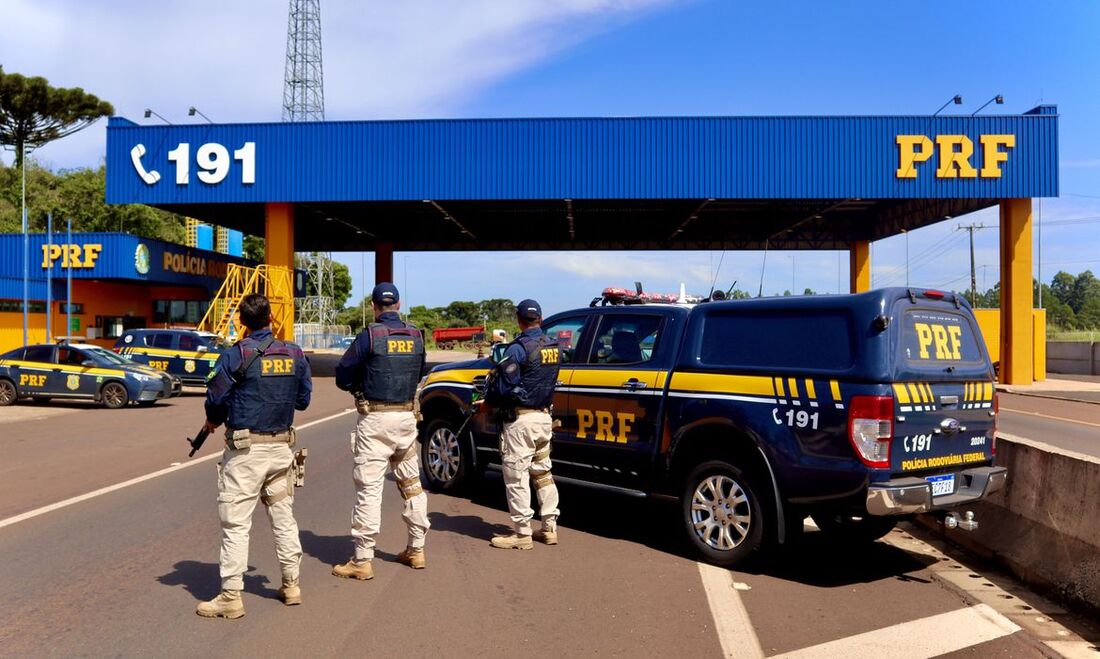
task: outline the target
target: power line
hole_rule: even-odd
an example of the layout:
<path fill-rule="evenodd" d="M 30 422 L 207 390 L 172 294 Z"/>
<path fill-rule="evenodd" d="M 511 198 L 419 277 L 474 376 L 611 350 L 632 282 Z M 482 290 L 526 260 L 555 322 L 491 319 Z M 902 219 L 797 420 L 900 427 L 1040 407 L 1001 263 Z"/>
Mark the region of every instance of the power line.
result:
<path fill-rule="evenodd" d="M 970 261 L 971 295 L 971 305 L 976 305 L 977 296 L 976 285 L 976 275 L 974 249 L 974 232 L 980 230 L 993 227 L 982 224 L 972 223 L 969 225 L 958 225 L 955 231 L 967 231 L 969 235 Z"/>

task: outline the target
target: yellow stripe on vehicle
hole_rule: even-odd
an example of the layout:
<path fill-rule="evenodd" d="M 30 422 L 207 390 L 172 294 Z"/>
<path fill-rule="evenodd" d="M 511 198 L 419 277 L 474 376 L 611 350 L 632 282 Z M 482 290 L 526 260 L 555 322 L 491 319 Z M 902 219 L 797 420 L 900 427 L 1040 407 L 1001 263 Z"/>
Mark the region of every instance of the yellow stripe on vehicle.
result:
<path fill-rule="evenodd" d="M 985 390 L 985 395 L 984 400 L 991 401 L 993 397 L 993 383 L 988 382 L 984 384 Z"/>
<path fill-rule="evenodd" d="M 830 388 L 832 396 L 835 402 L 840 403 L 841 401 L 841 395 L 839 386 L 839 382 L 836 380 L 830 380 Z"/>
<path fill-rule="evenodd" d="M 576 368 L 573 372 L 572 378 L 569 382 L 570 386 L 615 387 L 619 387 L 629 380 L 634 379 L 646 384 L 648 389 L 663 388 L 667 375 L 667 371 L 661 371 L 630 369 L 605 369 L 601 368 L 593 369 Z"/>
<path fill-rule="evenodd" d="M 928 403 L 934 403 L 934 395 L 932 389 L 930 385 L 924 382 L 923 386 L 925 389 L 927 395 L 926 399 Z"/>
<path fill-rule="evenodd" d="M 964 383 L 964 392 L 963 401 L 967 403 L 970 399 L 970 383 Z"/>
<path fill-rule="evenodd" d="M 176 357 L 193 360 L 198 359 L 202 359 L 212 361 L 216 361 L 220 354 L 205 351 L 201 352 L 141 347 L 133 347 L 124 349 L 130 351 L 126 354 L 137 354 L 155 356 L 161 356 Z"/>
<path fill-rule="evenodd" d="M 786 396 L 783 379 L 777 377 L 773 379 L 774 389 L 776 397 L 782 398 Z"/>
<path fill-rule="evenodd" d="M 792 399 L 796 399 L 800 396 L 796 378 L 788 378 L 788 388 L 790 395 Z"/>
<path fill-rule="evenodd" d="M 686 391 L 754 395 L 770 397 L 774 395 L 773 390 L 773 379 L 766 376 L 730 375 L 703 373 L 678 373 L 673 374 L 671 379 L 670 388 L 679 391 Z"/>
<path fill-rule="evenodd" d="M 911 395 L 911 399 L 916 403 L 923 403 L 923 398 L 919 391 L 918 387 L 913 383 L 909 383 L 907 386 L 909 390 Z"/>
<path fill-rule="evenodd" d="M 14 366 L 29 369 L 39 370 L 69 374 L 94 375 L 125 376 L 126 372 L 122 370 L 80 366 L 56 364 L 18 360 L 0 360 L 0 366 Z"/>
<path fill-rule="evenodd" d="M 805 381 L 807 396 L 811 399 L 816 399 L 816 392 L 813 380 L 808 378 Z"/>
<path fill-rule="evenodd" d="M 910 397 L 905 385 L 901 383 L 895 383 L 893 386 L 899 404 L 904 405 L 909 405 L 911 401 Z"/>
<path fill-rule="evenodd" d="M 441 382 L 463 384 L 471 384 L 476 377 L 488 374 L 488 369 L 451 369 L 429 374 L 427 379 L 426 384 L 440 383 Z"/>

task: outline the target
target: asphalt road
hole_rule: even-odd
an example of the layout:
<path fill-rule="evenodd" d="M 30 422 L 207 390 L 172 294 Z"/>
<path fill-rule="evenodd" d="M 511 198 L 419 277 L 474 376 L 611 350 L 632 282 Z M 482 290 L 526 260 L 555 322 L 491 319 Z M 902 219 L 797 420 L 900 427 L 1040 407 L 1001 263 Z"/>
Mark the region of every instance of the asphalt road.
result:
<path fill-rule="evenodd" d="M 946 556 L 902 531 L 859 551 L 834 547 L 812 528 L 798 545 L 770 552 L 745 570 L 731 572 L 696 563 L 679 540 L 674 506 L 563 487 L 561 545 L 522 552 L 491 549 L 487 540 L 507 522 L 502 482 L 492 476 L 466 496 L 431 495 L 426 571 L 412 571 L 393 562 L 405 541 L 397 488 L 388 483 L 375 579 L 366 583 L 330 577 L 330 566 L 351 555 L 349 528 L 353 491 L 348 436 L 355 416 L 330 380 L 318 379 L 313 407 L 298 418 L 300 444 L 310 449 L 306 487 L 298 491 L 295 506 L 305 553 L 302 570 L 304 606 L 287 608 L 276 600 L 279 572 L 265 515 L 255 515 L 245 597 L 246 617 L 237 621 L 203 619 L 193 614 L 196 602 L 216 595 L 219 533 L 215 501 L 215 466 L 218 438 L 188 463 L 184 438 L 201 420 L 201 397 L 189 395 L 149 409 L 111 411 L 75 405 L 41 419 L 0 422 L 0 566 L 0 656 L 265 656 L 278 655 L 485 656 L 545 655 L 722 656 L 850 656 L 875 652 L 882 656 L 1051 656 L 1059 620 L 1080 633 L 1091 633 L 1047 603 L 1006 580 L 953 554 Z M 71 504 L 67 498 L 107 489 Z"/>
<path fill-rule="evenodd" d="M 1089 455 L 1100 457 L 1100 404 L 1059 400 L 1048 398 L 1010 394 L 1001 392 L 999 396 L 1000 406 L 998 428 L 1007 433 L 1047 443 L 1057 447 Z"/>

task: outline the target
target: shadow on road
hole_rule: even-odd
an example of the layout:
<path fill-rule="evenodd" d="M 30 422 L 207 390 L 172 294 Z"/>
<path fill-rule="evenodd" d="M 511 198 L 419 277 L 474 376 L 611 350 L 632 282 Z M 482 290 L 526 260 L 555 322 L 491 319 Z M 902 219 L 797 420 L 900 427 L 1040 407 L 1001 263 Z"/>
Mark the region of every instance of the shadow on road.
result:
<path fill-rule="evenodd" d="M 173 572 L 157 577 L 157 582 L 167 586 L 181 586 L 197 600 L 204 601 L 209 600 L 218 595 L 220 588 L 219 568 L 217 564 L 186 560 L 175 563 Z M 244 592 L 270 598 L 278 598 L 278 591 L 267 586 L 270 581 L 265 575 L 246 573 L 244 577 Z M 249 566 L 250 571 L 256 568 Z"/>
<path fill-rule="evenodd" d="M 820 532 L 811 530 L 800 534 L 787 545 L 765 547 L 753 560 L 737 567 L 738 571 L 827 588 L 892 579 L 927 582 L 924 577 L 912 575 L 935 563 L 935 559 L 903 550 L 881 542 L 849 547 L 836 543 Z M 679 503 L 664 500 L 642 499 L 562 484 L 559 488 L 562 526 L 605 538 L 645 545 L 653 549 L 692 561 L 700 560 L 688 543 L 680 524 Z M 432 529 L 464 534 L 481 539 L 490 539 L 494 533 L 509 530 L 503 482 L 497 473 L 489 472 L 485 478 L 463 495 L 475 504 L 501 511 L 498 525 L 473 516 L 449 517 L 440 513 L 431 513 Z"/>
<path fill-rule="evenodd" d="M 302 529 L 299 534 L 304 553 L 329 566 L 343 563 L 353 556 L 354 547 L 351 535 L 339 535 L 331 536 L 319 535 L 311 531 Z M 392 562 L 396 560 L 396 554 L 383 551 L 375 548 L 375 557 L 384 561 Z"/>

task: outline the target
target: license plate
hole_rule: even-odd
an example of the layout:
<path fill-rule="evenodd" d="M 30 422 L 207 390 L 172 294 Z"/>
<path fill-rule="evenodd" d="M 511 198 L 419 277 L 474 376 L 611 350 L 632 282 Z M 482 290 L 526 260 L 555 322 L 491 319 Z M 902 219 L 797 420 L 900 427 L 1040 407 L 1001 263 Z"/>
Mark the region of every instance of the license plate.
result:
<path fill-rule="evenodd" d="M 947 495 L 954 493 L 955 474 L 947 474 L 945 475 L 931 476 L 925 479 L 931 484 L 932 494 L 933 497 Z"/>

